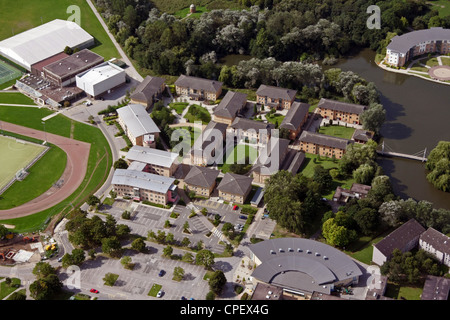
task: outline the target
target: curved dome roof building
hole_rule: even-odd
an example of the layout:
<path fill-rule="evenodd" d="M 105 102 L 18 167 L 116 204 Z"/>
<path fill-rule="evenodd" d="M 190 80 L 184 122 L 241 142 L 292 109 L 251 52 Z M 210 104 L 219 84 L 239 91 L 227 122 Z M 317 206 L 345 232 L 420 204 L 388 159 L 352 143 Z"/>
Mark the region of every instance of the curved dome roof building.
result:
<path fill-rule="evenodd" d="M 362 274 L 361 269 L 352 259 L 342 252 L 330 246 L 320 242 L 312 240 L 300 238 L 280 238 L 263 241 L 256 244 L 250 245 L 251 255 L 251 259 L 257 264 L 251 276 L 258 282 L 262 282 L 281 287 L 296 292 L 306 294 L 311 294 L 315 292 L 330 294 L 336 285 L 343 285 L 345 286 L 358 283 L 359 278 Z"/>

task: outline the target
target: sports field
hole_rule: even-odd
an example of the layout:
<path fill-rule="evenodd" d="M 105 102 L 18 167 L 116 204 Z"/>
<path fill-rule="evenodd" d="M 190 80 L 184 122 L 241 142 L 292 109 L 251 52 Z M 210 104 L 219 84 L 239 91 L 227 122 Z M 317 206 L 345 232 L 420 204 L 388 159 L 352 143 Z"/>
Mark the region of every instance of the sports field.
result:
<path fill-rule="evenodd" d="M 20 71 L 13 67 L 9 65 L 5 62 L 1 60 L 0 61 L 0 84 L 2 84 L 18 77 L 22 74 Z"/>
<path fill-rule="evenodd" d="M 9 181 L 13 179 L 16 173 L 21 169 L 25 167 L 37 157 L 46 148 L 42 146 L 25 142 L 19 142 L 14 138 L 0 136 L 0 189 L 2 189 Z"/>

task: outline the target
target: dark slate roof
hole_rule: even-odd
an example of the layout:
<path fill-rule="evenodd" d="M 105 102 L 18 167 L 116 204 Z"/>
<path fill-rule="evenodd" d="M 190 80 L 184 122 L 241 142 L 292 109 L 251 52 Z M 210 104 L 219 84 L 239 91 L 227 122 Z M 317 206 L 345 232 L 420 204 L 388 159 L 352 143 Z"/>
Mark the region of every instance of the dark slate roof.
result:
<path fill-rule="evenodd" d="M 285 165 L 285 157 L 288 151 L 288 148 L 290 141 L 286 139 L 271 137 L 271 138 L 262 151 L 261 149 L 260 155 L 252 169 L 252 171 L 260 172 L 262 174 L 272 174 L 278 171 L 283 169 L 283 165 Z M 276 155 L 275 151 L 278 153 Z"/>
<path fill-rule="evenodd" d="M 388 235 L 383 239 L 374 245 L 384 256 L 388 257 L 392 254 L 393 250 L 397 248 L 401 250 L 411 241 L 425 231 L 425 228 L 421 225 L 414 219 L 410 219 Z"/>
<path fill-rule="evenodd" d="M 203 90 L 210 92 L 216 92 L 221 89 L 223 83 L 218 81 L 195 77 L 183 75 L 181 75 L 174 83 L 176 86 L 192 88 L 192 89 Z"/>
<path fill-rule="evenodd" d="M 146 76 L 146 78 L 136 87 L 135 91 L 131 94 L 131 99 L 135 99 L 143 101 L 150 101 L 155 94 L 159 91 L 165 80 L 163 78 L 157 77 Z"/>
<path fill-rule="evenodd" d="M 245 176 L 228 172 L 224 176 L 217 188 L 219 190 L 223 192 L 238 195 L 244 196 L 251 187 L 253 179 L 250 177 Z"/>
<path fill-rule="evenodd" d="M 361 105 L 355 104 L 338 101 L 322 98 L 319 102 L 317 107 L 320 108 L 328 109 L 342 112 L 346 112 L 354 114 L 361 114 L 368 107 Z"/>
<path fill-rule="evenodd" d="M 203 167 L 193 166 L 189 172 L 186 176 L 184 180 L 185 183 L 191 185 L 207 188 L 209 189 L 214 183 L 220 172 L 220 171 Z"/>
<path fill-rule="evenodd" d="M 373 138 L 373 134 L 372 132 L 361 129 L 355 129 L 355 130 L 352 137 L 353 140 L 368 141 Z"/>
<path fill-rule="evenodd" d="M 450 288 L 450 279 L 429 275 L 427 275 L 426 280 L 424 284 L 421 300 L 447 300 Z"/>
<path fill-rule="evenodd" d="M 230 127 L 234 129 L 240 129 L 244 131 L 246 131 L 252 129 L 258 132 L 265 129 L 270 130 L 275 129 L 275 125 L 271 123 L 267 123 L 260 121 L 252 120 L 250 119 L 237 117 L 232 123 Z M 267 132 L 268 135 L 271 132 Z"/>
<path fill-rule="evenodd" d="M 305 153 L 302 151 L 298 151 L 300 152 L 295 152 L 295 154 L 289 166 L 286 170 L 292 174 L 294 175 L 297 174 L 298 171 L 302 165 L 305 159 Z M 290 153 L 294 152 L 294 150 L 288 152 L 290 152 Z"/>
<path fill-rule="evenodd" d="M 290 130 L 296 131 L 302 123 L 302 122 L 305 117 L 309 112 L 309 109 L 310 105 L 306 103 L 298 102 L 297 101 L 293 103 L 291 107 L 288 111 L 280 126 L 280 128 L 284 128 Z"/>
<path fill-rule="evenodd" d="M 227 127 L 228 127 L 227 124 L 210 121 L 203 131 L 201 135 L 199 135 L 197 139 L 195 141 L 193 146 L 190 152 L 194 152 L 194 150 L 205 150 L 206 147 L 211 143 L 215 142 L 215 138 L 213 138 L 217 132 L 216 130 L 222 134 L 222 138 L 225 135 Z"/>
<path fill-rule="evenodd" d="M 276 284 L 286 288 L 290 288 L 300 290 L 305 290 L 311 292 L 316 291 L 326 293 L 330 293 L 330 284 L 361 276 L 362 272 L 358 266 L 352 259 L 342 252 L 330 246 L 320 242 L 303 238 L 278 238 L 260 242 L 249 246 L 250 251 L 262 262 L 255 269 L 252 274 L 253 277 L 265 283 Z"/>
<path fill-rule="evenodd" d="M 445 253 L 450 254 L 450 238 L 444 234 L 438 231 L 433 228 L 429 227 L 425 232 L 421 234 L 420 239 L 421 240 L 433 246 L 433 248 L 441 252 Z"/>
<path fill-rule="evenodd" d="M 290 101 L 294 99 L 297 92 L 296 90 L 289 89 L 272 86 L 270 86 L 262 84 L 260 86 L 256 92 L 257 95 L 262 96 L 266 96 L 271 98 L 278 99 L 288 100 Z"/>
<path fill-rule="evenodd" d="M 351 142 L 353 141 L 347 139 L 330 136 L 322 134 L 305 131 L 303 131 L 299 139 L 299 141 L 307 143 L 312 143 L 345 150 L 348 145 L 354 142 Z"/>
<path fill-rule="evenodd" d="M 239 110 L 246 104 L 247 100 L 247 94 L 232 91 L 228 91 L 227 93 L 221 101 L 214 111 L 214 115 L 217 116 L 229 118 L 234 118 Z"/>
<path fill-rule="evenodd" d="M 450 40 L 450 29 L 444 29 L 441 27 L 435 27 L 433 28 L 413 31 L 402 35 L 393 37 L 387 48 L 388 49 L 396 52 L 405 53 L 411 49 L 411 48 L 420 43 L 427 41 Z"/>

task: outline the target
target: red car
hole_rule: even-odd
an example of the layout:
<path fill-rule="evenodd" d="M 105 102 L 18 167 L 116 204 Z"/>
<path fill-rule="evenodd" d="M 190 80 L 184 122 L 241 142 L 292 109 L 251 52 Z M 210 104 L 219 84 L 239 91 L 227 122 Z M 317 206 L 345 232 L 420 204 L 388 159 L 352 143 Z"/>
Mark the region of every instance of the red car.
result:
<path fill-rule="evenodd" d="M 99 291 L 95 289 L 90 289 L 90 292 L 93 293 L 99 293 Z"/>
<path fill-rule="evenodd" d="M 236 206 L 235 204 L 233 207 L 233 210 L 237 210 L 238 208 L 237 204 Z"/>

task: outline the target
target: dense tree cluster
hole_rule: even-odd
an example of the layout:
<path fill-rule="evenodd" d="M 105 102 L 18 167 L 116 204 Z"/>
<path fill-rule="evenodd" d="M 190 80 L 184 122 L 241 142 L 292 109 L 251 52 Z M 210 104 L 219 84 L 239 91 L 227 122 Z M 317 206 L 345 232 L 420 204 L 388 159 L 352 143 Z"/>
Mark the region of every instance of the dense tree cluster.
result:
<path fill-rule="evenodd" d="M 437 189 L 447 192 L 450 192 L 450 141 L 440 141 L 436 147 L 432 150 L 427 158 L 426 167 L 430 171 L 427 175 L 428 181 L 434 185 Z"/>
<path fill-rule="evenodd" d="M 287 171 L 281 170 L 269 178 L 266 182 L 265 187 L 264 202 L 266 203 L 271 219 L 276 220 L 279 225 L 287 230 L 298 234 L 307 232 L 315 216 L 324 211 L 324 205 L 321 199 L 320 195 L 322 191 L 322 187 L 320 183 L 306 177 L 301 174 L 294 176 Z"/>
<path fill-rule="evenodd" d="M 59 293 L 63 286 L 56 273 L 56 269 L 52 267 L 49 263 L 43 262 L 38 262 L 33 269 L 32 273 L 36 276 L 37 280 L 30 284 L 29 290 L 31 297 L 37 300 L 47 300 L 51 298 L 56 294 Z"/>
<path fill-rule="evenodd" d="M 380 270 L 383 275 L 387 275 L 391 281 L 413 284 L 418 284 L 425 275 L 443 276 L 448 271 L 448 267 L 441 265 L 429 254 L 425 251 L 421 249 L 414 253 L 410 251 L 403 253 L 398 249 L 393 249 L 392 258 L 381 266 Z"/>
<path fill-rule="evenodd" d="M 96 0 L 95 4 L 105 19 L 109 28 L 128 55 L 136 61 L 141 68 L 149 69 L 158 74 L 178 75 L 185 72 L 197 72 L 208 78 L 217 78 L 220 71 L 216 63 L 222 57 L 228 54 L 250 54 L 260 59 L 273 58 L 278 61 L 314 61 L 345 55 L 354 47 L 369 47 L 375 50 L 382 48 L 380 41 L 385 40 L 388 32 L 399 34 L 407 32 L 409 27 L 416 29 L 426 28 L 430 25 L 437 26 L 450 26 L 450 18 L 438 18 L 437 11 L 432 11 L 423 1 L 379 1 L 382 22 L 381 29 L 368 29 L 366 23 L 369 16 L 366 11 L 372 2 L 368 0 L 347 1 L 315 0 L 300 1 L 290 0 L 235 0 L 237 7 L 248 7 L 244 10 L 219 9 L 206 12 L 196 19 L 179 19 L 172 15 L 159 12 L 148 0 Z"/>
<path fill-rule="evenodd" d="M 437 209 L 433 208 L 432 203 L 422 200 L 418 202 L 410 198 L 406 200 L 401 199 L 399 200 L 393 200 L 385 202 L 380 206 L 379 211 L 381 220 L 387 225 L 391 227 L 396 227 L 410 219 L 413 218 L 426 227 L 431 227 L 445 234 L 450 234 L 450 210 L 442 209 L 443 208 Z"/>
<path fill-rule="evenodd" d="M 66 225 L 66 230 L 69 231 L 69 239 L 73 245 L 77 246 L 84 249 L 89 249 L 101 246 L 108 254 L 120 248 L 120 244 L 119 240 L 129 236 L 130 230 L 128 226 L 116 223 L 116 220 L 111 215 L 107 215 L 106 222 L 96 215 L 91 218 L 87 218 L 87 214 L 80 211 L 75 217 L 68 221 Z M 119 248 L 117 247 L 117 243 L 119 243 Z"/>

